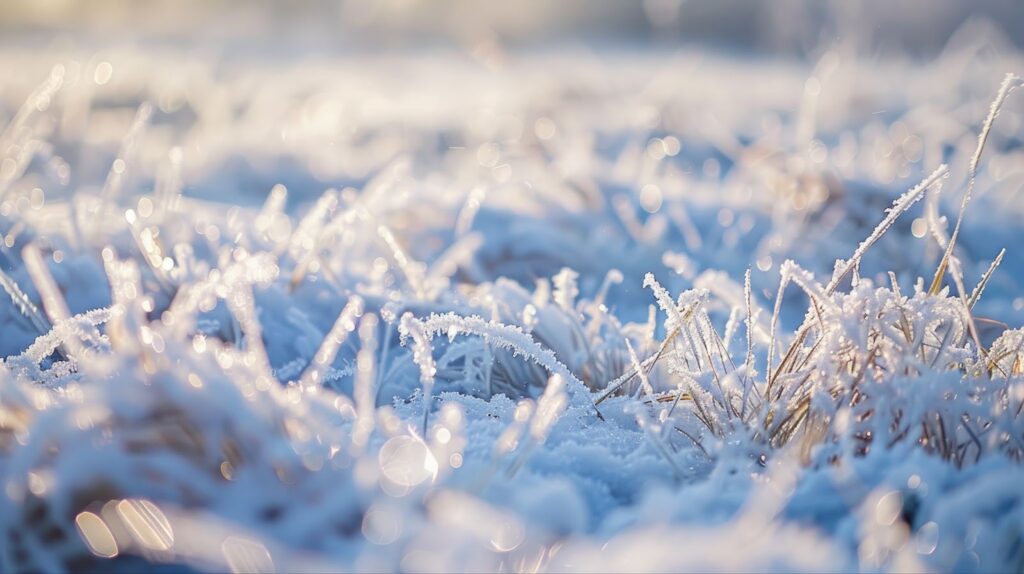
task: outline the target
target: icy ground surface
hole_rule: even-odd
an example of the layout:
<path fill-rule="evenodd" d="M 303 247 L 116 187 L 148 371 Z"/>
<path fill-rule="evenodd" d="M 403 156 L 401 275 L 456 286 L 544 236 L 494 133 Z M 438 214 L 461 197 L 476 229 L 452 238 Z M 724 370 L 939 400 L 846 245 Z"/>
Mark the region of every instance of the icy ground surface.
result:
<path fill-rule="evenodd" d="M 973 193 L 936 293 L 929 289 L 955 225 L 983 125 L 1006 72 L 1024 72 L 1024 58 L 986 42 L 955 42 L 934 62 L 880 61 L 829 50 L 809 64 L 741 59 L 696 52 L 574 51 L 345 57 L 295 60 L 280 54 L 230 60 L 178 46 L 81 54 L 4 46 L 0 62 L 0 264 L 6 293 L 0 307 L 0 570 L 7 572 L 183 567 L 217 571 L 314 571 L 1019 570 L 1024 564 L 1024 401 L 1023 336 L 1024 107 L 1017 92 L 1007 95 L 980 157 Z M 981 291 L 974 288 L 1004 247 L 1008 251 Z"/>

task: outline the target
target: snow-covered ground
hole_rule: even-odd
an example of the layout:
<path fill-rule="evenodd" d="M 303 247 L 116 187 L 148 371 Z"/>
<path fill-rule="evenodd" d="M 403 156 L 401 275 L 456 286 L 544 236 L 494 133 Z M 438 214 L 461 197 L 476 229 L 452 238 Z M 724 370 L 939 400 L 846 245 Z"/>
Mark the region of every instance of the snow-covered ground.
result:
<path fill-rule="evenodd" d="M 0 571 L 179 569 L 250 571 L 682 571 L 1019 570 L 1024 564 L 1024 332 L 1024 199 L 1024 98 L 1007 72 L 1024 73 L 1024 57 L 990 30 L 974 28 L 929 60 L 869 57 L 838 44 L 805 61 L 637 46 L 508 50 L 485 43 L 473 50 L 303 56 L 259 52 L 228 56 L 172 43 L 101 49 L 0 41 L 0 283 L 0 423 Z"/>

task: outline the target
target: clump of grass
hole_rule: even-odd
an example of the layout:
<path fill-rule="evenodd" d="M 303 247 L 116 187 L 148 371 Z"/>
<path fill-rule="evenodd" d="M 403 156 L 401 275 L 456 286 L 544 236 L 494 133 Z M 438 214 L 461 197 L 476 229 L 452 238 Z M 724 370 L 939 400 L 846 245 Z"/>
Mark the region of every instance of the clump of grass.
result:
<path fill-rule="evenodd" d="M 952 251 L 972 190 L 980 156 L 992 124 L 1008 94 L 1021 80 L 1008 74 L 991 108 L 969 166 L 969 183 L 953 233 L 929 289 L 919 283 L 912 294 L 904 295 L 891 273 L 891 288 L 878 287 L 855 275 L 847 292 L 839 288 L 858 267 L 865 254 L 901 216 L 949 173 L 944 164 L 913 189 L 899 197 L 873 231 L 846 261 L 838 261 L 832 278 L 824 284 L 790 260 L 783 264 L 772 317 L 764 378 L 756 382 L 738 371 L 703 309 L 705 295 L 698 291 L 683 292 L 676 303 L 650 276 L 647 281 L 665 315 L 667 335 L 657 352 L 644 361 L 636 360 L 628 373 L 609 383 L 601 401 L 631 377 L 645 375 L 663 358 L 682 389 L 672 398 L 672 408 L 682 402 L 706 434 L 719 439 L 739 433 L 748 437 L 753 454 L 798 442 L 804 462 L 836 460 L 909 441 L 960 466 L 997 451 L 1019 461 L 1024 445 L 1019 429 L 1024 402 L 1014 397 L 1020 393 L 1020 331 L 1006 331 L 987 352 L 980 343 L 971 312 L 1006 252 L 1002 250 L 970 294 L 966 294 Z M 777 330 L 783 293 L 791 282 L 802 288 L 809 302 L 805 317 L 776 364 Z M 749 369 L 753 350 L 748 278 L 746 287 L 747 349 L 742 365 Z M 954 297 L 939 292 L 938 287 L 948 267 L 953 267 L 958 291 Z M 697 437 L 702 433 L 682 423 L 675 428 L 706 453 L 712 450 Z M 982 405 L 1021 405 L 993 412 Z M 992 432 L 996 428 L 1013 428 L 1008 432 Z"/>

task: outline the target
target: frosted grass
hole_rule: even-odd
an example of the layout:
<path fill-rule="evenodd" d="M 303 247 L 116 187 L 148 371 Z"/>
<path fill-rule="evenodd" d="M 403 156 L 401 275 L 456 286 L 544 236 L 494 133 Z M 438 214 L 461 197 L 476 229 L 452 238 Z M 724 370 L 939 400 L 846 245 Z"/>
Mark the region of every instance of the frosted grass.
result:
<path fill-rule="evenodd" d="M 679 78 L 663 54 L 633 54 L 583 65 L 578 54 L 515 55 L 488 76 L 448 55 L 371 64 L 315 62 L 287 70 L 264 61 L 246 71 L 201 55 L 188 67 L 174 53 L 107 54 L 92 64 L 52 68 L 54 54 L 0 54 L 12 71 L 0 94 L 0 283 L 9 297 L 0 310 L 0 571 L 137 570 L 163 565 L 206 571 L 486 571 L 867 570 L 1004 571 L 1020 566 L 1021 460 L 1024 456 L 1024 318 L 1015 307 L 1024 273 L 1014 253 L 1018 219 L 1015 76 L 1006 76 L 975 140 L 971 110 L 991 101 L 989 80 L 1021 59 L 982 60 L 961 80 L 952 50 L 934 63 L 868 62 L 829 49 L 814 69 L 705 57 Z M 961 208 L 951 235 L 943 219 Z M 954 288 L 933 288 L 949 271 Z"/>

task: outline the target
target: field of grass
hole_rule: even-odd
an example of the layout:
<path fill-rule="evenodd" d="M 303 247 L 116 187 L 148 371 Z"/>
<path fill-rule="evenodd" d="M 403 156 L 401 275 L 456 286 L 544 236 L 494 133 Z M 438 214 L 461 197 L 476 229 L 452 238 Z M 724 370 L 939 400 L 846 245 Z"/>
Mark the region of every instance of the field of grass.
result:
<path fill-rule="evenodd" d="M 0 427 L 0 572 L 189 571 L 1021 571 L 1024 567 L 1024 205 L 1024 99 L 1019 92 L 1024 55 L 983 35 L 958 39 L 930 60 L 868 57 L 836 45 L 801 60 L 658 48 L 480 50 L 304 57 L 255 53 L 227 57 L 175 44 L 96 50 L 0 44 Z"/>

